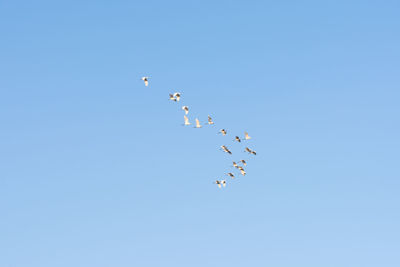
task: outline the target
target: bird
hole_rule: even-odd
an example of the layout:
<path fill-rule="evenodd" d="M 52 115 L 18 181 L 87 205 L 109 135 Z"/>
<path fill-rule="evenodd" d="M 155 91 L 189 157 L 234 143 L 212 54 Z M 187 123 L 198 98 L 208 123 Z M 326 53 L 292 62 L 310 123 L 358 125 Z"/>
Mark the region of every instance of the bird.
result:
<path fill-rule="evenodd" d="M 171 101 L 175 101 L 176 103 L 177 99 L 172 95 L 174 94 L 169 94 L 169 98 Z"/>
<path fill-rule="evenodd" d="M 144 82 L 146 87 L 147 85 L 148 87 L 148 81 L 150 77 L 145 77 L 147 76 L 141 78 Z"/>
<path fill-rule="evenodd" d="M 246 171 L 245 173 L 244 169 L 240 169 L 241 174 L 244 176 L 246 175 Z"/>
<path fill-rule="evenodd" d="M 237 163 L 233 161 L 233 167 L 238 168 L 238 167 Z"/>
<path fill-rule="evenodd" d="M 235 178 L 234 174 L 232 173 L 227 173 L 226 175 L 230 176 L 231 178 Z"/>
<path fill-rule="evenodd" d="M 190 123 L 188 118 L 185 114 L 184 117 L 184 124 L 185 126 L 190 125 Z"/>
<path fill-rule="evenodd" d="M 213 122 L 211 117 L 208 115 L 208 124 L 211 125 L 215 123 Z"/>
<path fill-rule="evenodd" d="M 221 183 L 224 188 L 226 185 L 226 180 L 221 180 Z"/>
<path fill-rule="evenodd" d="M 246 146 L 245 151 L 251 154 L 252 152 L 252 150 L 247 147 Z"/>
<path fill-rule="evenodd" d="M 182 106 L 182 110 L 184 110 L 186 115 L 188 114 L 189 110 L 188 106 Z"/>
<path fill-rule="evenodd" d="M 201 128 L 202 127 L 198 119 L 196 117 L 195 122 L 196 120 L 196 124 L 195 128 Z"/>
<path fill-rule="evenodd" d="M 221 133 L 223 133 L 221 134 L 225 136 L 227 133 L 228 132 L 224 129 L 222 129 L 218 132 Z"/>
<path fill-rule="evenodd" d="M 223 151 L 229 154 L 233 154 L 232 153 L 225 145 L 223 145 L 220 147 L 224 150 Z"/>
<path fill-rule="evenodd" d="M 245 167 L 247 164 L 245 160 L 240 160 L 240 162 L 242 162 Z"/>
<path fill-rule="evenodd" d="M 240 140 L 239 136 L 236 136 L 234 141 L 241 142 L 241 138 Z"/>
<path fill-rule="evenodd" d="M 251 154 L 256 155 L 256 151 L 252 150 Z"/>
<path fill-rule="evenodd" d="M 173 96 L 177 99 L 175 100 L 179 102 L 181 96 L 182 95 L 178 92 L 174 93 Z"/>
<path fill-rule="evenodd" d="M 247 140 L 251 139 L 251 138 L 247 132 L 243 133 L 245 134 L 245 139 L 243 140 Z"/>
<path fill-rule="evenodd" d="M 218 187 L 221 188 L 221 181 L 217 180 L 216 179 L 215 184 L 217 184 Z"/>

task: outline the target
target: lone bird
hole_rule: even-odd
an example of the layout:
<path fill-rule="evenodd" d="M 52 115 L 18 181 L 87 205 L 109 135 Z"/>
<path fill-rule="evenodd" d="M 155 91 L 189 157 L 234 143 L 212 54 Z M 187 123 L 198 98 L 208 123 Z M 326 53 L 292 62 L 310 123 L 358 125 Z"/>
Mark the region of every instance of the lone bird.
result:
<path fill-rule="evenodd" d="M 243 140 L 247 140 L 251 139 L 251 138 L 247 132 L 245 132 L 245 139 Z"/>
<path fill-rule="evenodd" d="M 176 100 L 177 101 L 179 102 L 180 100 L 181 94 L 179 92 L 175 92 L 173 95 L 173 96 Z"/>
<path fill-rule="evenodd" d="M 188 106 L 182 106 L 182 110 L 184 110 L 186 115 L 188 114 L 189 110 Z"/>
<path fill-rule="evenodd" d="M 235 178 L 234 174 L 232 173 L 227 173 L 226 175 L 230 176 L 232 179 Z"/>
<path fill-rule="evenodd" d="M 188 118 L 185 114 L 184 117 L 184 124 L 185 126 L 190 125 L 190 123 Z"/>
<path fill-rule="evenodd" d="M 239 136 L 236 136 L 234 141 L 241 142 L 241 138 L 240 140 Z"/>
<path fill-rule="evenodd" d="M 221 134 L 225 136 L 227 133 L 228 132 L 224 129 L 222 129 L 218 132 L 221 133 L 223 133 Z"/>
<path fill-rule="evenodd" d="M 232 153 L 225 145 L 222 145 L 221 147 L 223 151 L 229 154 L 233 154 Z"/>
<path fill-rule="evenodd" d="M 241 161 L 243 165 L 246 166 L 247 164 L 245 160 L 240 160 L 240 163 Z"/>
<path fill-rule="evenodd" d="M 252 150 L 247 147 L 246 146 L 245 151 L 251 154 L 252 152 Z"/>
<path fill-rule="evenodd" d="M 213 122 L 211 117 L 208 115 L 208 124 L 211 125 L 215 123 Z"/>
<path fill-rule="evenodd" d="M 144 82 L 146 87 L 147 85 L 148 87 L 148 81 L 150 77 L 145 77 L 147 76 L 141 78 Z"/>
<path fill-rule="evenodd" d="M 195 128 L 201 128 L 202 127 L 198 119 L 196 117 L 195 122 L 196 120 L 196 124 Z"/>

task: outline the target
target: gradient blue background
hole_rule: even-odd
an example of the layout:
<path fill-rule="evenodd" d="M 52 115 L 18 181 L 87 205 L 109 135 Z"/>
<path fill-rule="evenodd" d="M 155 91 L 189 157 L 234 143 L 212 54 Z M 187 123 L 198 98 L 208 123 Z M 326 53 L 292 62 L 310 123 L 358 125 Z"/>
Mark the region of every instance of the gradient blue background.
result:
<path fill-rule="evenodd" d="M 347 267 L 400 266 L 400 163 L 400 1 L 85 1 L 6 1 L 0 3 L 0 267 L 61 267 L 202 266 Z M 249 163 L 246 177 L 236 179 L 221 191 L 211 183 L 229 169 L 230 160 L 245 156 L 231 140 L 216 134 L 220 127 L 238 135 L 247 130 L 253 138 L 249 144 L 259 153 Z M 197 116 L 204 121 L 209 113 L 217 123 L 214 128 L 184 128 L 180 104 L 190 105 L 192 117 Z M 168 92 L 182 92 L 182 103 L 176 104 L 168 101 Z M 217 149 L 222 143 L 231 146 L 235 154 L 230 157 Z M 152 76 L 150 86 L 146 88 L 140 78 L 144 75 Z"/>

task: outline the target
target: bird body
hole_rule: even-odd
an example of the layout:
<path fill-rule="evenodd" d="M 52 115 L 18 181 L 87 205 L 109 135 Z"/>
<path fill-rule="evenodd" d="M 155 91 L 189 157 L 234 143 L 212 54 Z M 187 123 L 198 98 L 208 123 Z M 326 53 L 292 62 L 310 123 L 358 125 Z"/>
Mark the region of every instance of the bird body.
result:
<path fill-rule="evenodd" d="M 225 136 L 227 133 L 228 132 L 224 129 L 222 129 L 218 132 Z"/>
<path fill-rule="evenodd" d="M 189 110 L 188 106 L 182 106 L 182 110 L 184 110 L 186 115 L 188 114 Z"/>
<path fill-rule="evenodd" d="M 234 174 L 232 173 L 227 173 L 226 175 L 230 176 L 231 178 L 235 178 Z"/>
<path fill-rule="evenodd" d="M 146 87 L 147 85 L 148 87 L 148 83 L 149 77 L 142 77 L 141 79 L 144 81 Z"/>
<path fill-rule="evenodd" d="M 221 147 L 223 151 L 229 154 L 233 154 L 232 153 L 225 145 L 222 145 Z"/>
<path fill-rule="evenodd" d="M 196 120 L 196 124 L 195 128 L 201 128 L 202 127 L 198 119 L 196 117 L 195 122 Z"/>
<path fill-rule="evenodd" d="M 211 125 L 215 123 L 213 122 L 211 117 L 208 115 L 208 124 Z"/>
<path fill-rule="evenodd" d="M 179 92 L 175 92 L 173 95 L 173 96 L 176 100 L 177 101 L 179 102 L 180 100 L 181 94 Z"/>
<path fill-rule="evenodd" d="M 175 101 L 176 102 L 177 101 L 175 97 L 174 98 L 173 94 L 169 94 L 169 98 L 171 101 Z"/>
<path fill-rule="evenodd" d="M 190 123 L 188 118 L 185 114 L 184 117 L 184 124 L 185 126 L 190 125 Z"/>

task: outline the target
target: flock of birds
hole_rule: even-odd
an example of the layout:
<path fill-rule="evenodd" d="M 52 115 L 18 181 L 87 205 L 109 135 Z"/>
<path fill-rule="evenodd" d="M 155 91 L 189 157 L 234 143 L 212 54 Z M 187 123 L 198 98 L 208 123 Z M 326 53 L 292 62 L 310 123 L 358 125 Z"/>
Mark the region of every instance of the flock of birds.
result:
<path fill-rule="evenodd" d="M 245 176 L 246 174 L 244 167 L 247 166 L 247 162 L 243 159 L 236 162 L 232 160 L 232 167 L 236 168 L 240 173 L 241 175 Z M 187 116 L 189 112 L 189 106 L 182 106 L 182 110 L 185 112 L 184 118 L 184 122 L 183 126 L 187 126 L 191 125 L 188 117 Z M 252 139 L 247 132 L 244 132 L 244 138 L 240 138 L 239 136 L 235 136 L 233 142 L 241 143 L 242 141 L 246 141 Z M 169 95 L 169 100 L 175 102 L 179 102 L 181 98 L 181 94 L 178 92 L 173 93 Z M 214 183 L 219 187 L 217 188 L 222 188 L 226 186 L 227 182 L 225 179 L 217 179 Z M 225 145 L 221 145 L 219 149 L 230 155 L 234 153 Z M 253 150 L 246 146 L 244 152 L 246 152 L 250 155 L 256 155 L 256 151 Z M 195 124 L 194 128 L 202 128 L 202 125 L 196 117 Z M 149 85 L 149 77 L 142 77 L 143 83 L 144 81 L 145 87 Z M 226 136 L 228 133 L 226 129 L 222 129 L 217 133 Z M 215 125 L 212 119 L 209 114 L 207 124 L 210 125 Z M 224 174 L 233 179 L 235 178 L 235 174 L 231 172 Z"/>

